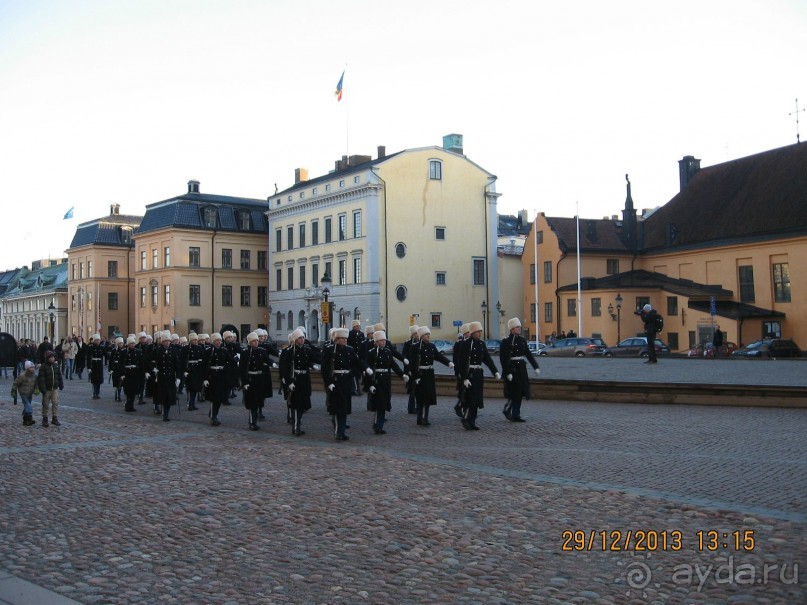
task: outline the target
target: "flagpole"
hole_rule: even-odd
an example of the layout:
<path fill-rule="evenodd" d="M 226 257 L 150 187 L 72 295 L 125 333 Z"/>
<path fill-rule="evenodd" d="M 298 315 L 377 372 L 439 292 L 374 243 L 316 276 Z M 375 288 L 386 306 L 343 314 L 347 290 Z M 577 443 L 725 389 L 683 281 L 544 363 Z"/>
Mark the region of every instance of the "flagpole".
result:
<path fill-rule="evenodd" d="M 579 204 L 579 202 L 576 202 L 577 212 L 576 220 L 577 240 L 577 305 L 578 327 L 578 331 L 577 335 L 578 337 L 582 336 L 583 331 L 582 324 L 582 301 L 581 278 L 581 265 L 580 242 Z"/>
<path fill-rule="evenodd" d="M 345 105 L 345 116 L 346 138 L 346 155 L 349 159 L 350 156 L 349 151 L 349 108 L 348 101 L 346 98 Z M 347 64 L 346 63 L 343 72 L 343 77 L 346 70 Z"/>
<path fill-rule="evenodd" d="M 536 351 L 538 350 L 537 347 L 540 340 L 540 327 L 539 304 L 538 271 L 538 231 L 537 229 L 538 215 L 537 208 L 534 220 L 534 291 L 535 301 L 535 333 Z"/>

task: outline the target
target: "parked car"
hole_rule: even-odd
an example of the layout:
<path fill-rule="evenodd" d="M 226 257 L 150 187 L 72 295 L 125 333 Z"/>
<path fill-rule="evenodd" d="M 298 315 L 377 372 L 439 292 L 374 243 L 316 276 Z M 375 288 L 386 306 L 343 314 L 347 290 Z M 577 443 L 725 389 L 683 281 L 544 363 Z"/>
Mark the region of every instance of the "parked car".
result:
<path fill-rule="evenodd" d="M 688 350 L 687 355 L 688 358 L 715 358 L 715 346 L 710 342 L 708 343 L 701 343 Z M 720 347 L 720 357 L 729 357 L 738 347 L 735 343 L 727 342 Z"/>
<path fill-rule="evenodd" d="M 536 343 L 537 342 L 531 339 L 528 343 L 529 350 L 534 354 L 540 354 L 540 351 L 548 346 L 544 343 L 540 341 Z"/>
<path fill-rule="evenodd" d="M 578 357 L 591 356 L 600 356 L 606 348 L 597 343 L 593 338 L 575 337 L 573 338 L 567 338 L 558 340 L 539 351 L 539 355 L 544 356 L 574 356 Z"/>
<path fill-rule="evenodd" d="M 430 341 L 434 344 L 438 351 L 444 354 L 451 353 L 453 352 L 454 343 L 446 340 L 439 339 Z"/>
<path fill-rule="evenodd" d="M 802 357 L 802 351 L 794 341 L 789 339 L 763 339 L 751 343 L 735 351 L 731 355 L 732 357 L 751 358 L 760 358 L 764 357 L 771 358 Z"/>
<path fill-rule="evenodd" d="M 647 337 L 632 337 L 623 340 L 614 347 L 607 347 L 602 354 L 606 357 L 624 356 L 641 357 L 648 357 Z M 655 339 L 655 347 L 657 355 L 665 355 L 670 353 L 669 347 L 659 339 Z"/>
<path fill-rule="evenodd" d="M 487 348 L 488 352 L 498 354 L 500 350 L 501 340 L 495 339 L 487 339 L 483 341 Z"/>

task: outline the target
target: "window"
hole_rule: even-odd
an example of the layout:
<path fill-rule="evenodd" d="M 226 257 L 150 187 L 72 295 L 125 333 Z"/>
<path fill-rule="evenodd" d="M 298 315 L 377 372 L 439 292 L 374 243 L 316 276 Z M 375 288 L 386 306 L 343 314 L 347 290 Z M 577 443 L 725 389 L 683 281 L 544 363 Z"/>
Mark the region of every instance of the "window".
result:
<path fill-rule="evenodd" d="M 754 280 L 753 267 L 752 265 L 738 266 L 738 278 L 739 286 L 740 302 L 753 303 L 755 302 Z"/>
<path fill-rule="evenodd" d="M 200 259 L 200 247 L 189 247 L 189 266 L 197 268 L 201 266 Z"/>
<path fill-rule="evenodd" d="M 362 267 L 361 259 L 362 258 L 358 257 L 353 259 L 353 284 L 360 284 L 362 281 L 361 269 Z"/>
<path fill-rule="evenodd" d="M 240 266 L 242 270 L 249 270 L 251 263 L 251 250 L 240 250 Z"/>
<path fill-rule="evenodd" d="M 111 311 L 118 310 L 118 293 L 114 292 L 110 292 L 108 295 L 108 303 L 107 308 Z"/>
<path fill-rule="evenodd" d="M 431 327 L 436 328 L 440 328 L 441 326 L 441 314 L 439 313 L 433 313 L 429 315 L 431 316 Z"/>
<path fill-rule="evenodd" d="M 243 212 L 238 212 L 237 216 L 239 223 L 240 229 L 243 231 L 250 231 L 250 213 L 245 211 L 241 211 Z"/>
<path fill-rule="evenodd" d="M 276 291 L 282 291 L 282 269 L 277 268 L 279 269 L 276 269 Z"/>
<path fill-rule="evenodd" d="M 666 338 L 669 350 L 674 351 L 679 350 L 679 338 L 678 333 L 672 332 L 667 332 Z"/>
<path fill-rule="evenodd" d="M 318 189 L 319 188 L 316 187 L 312 188 L 312 195 L 314 195 L 314 196 L 318 194 Z"/>
<path fill-rule="evenodd" d="M 77 307 L 76 300 L 76 295 L 71 295 L 71 309 L 72 311 L 76 311 Z"/>
<path fill-rule="evenodd" d="M 361 238 L 361 211 L 353 211 L 353 238 Z"/>
<path fill-rule="evenodd" d="M 345 181 L 343 180 L 339 180 L 339 186 L 340 188 L 344 188 L 345 186 Z"/>
<path fill-rule="evenodd" d="M 445 286 L 446 284 L 446 273 L 444 272 L 436 272 L 436 285 L 441 286 Z"/>
<path fill-rule="evenodd" d="M 300 200 L 305 199 L 305 191 L 300 191 L 299 194 L 299 198 Z"/>
<path fill-rule="evenodd" d="M 538 231 L 536 237 L 536 243 L 538 244 L 542 244 L 543 242 L 543 231 Z"/>
<path fill-rule="evenodd" d="M 602 315 L 601 298 L 591 298 L 591 317 L 599 317 Z"/>
<path fill-rule="evenodd" d="M 242 307 L 247 307 L 251 306 L 251 286 L 240 286 L 240 303 Z"/>
<path fill-rule="evenodd" d="M 141 250 L 140 259 L 140 265 L 141 271 L 143 271 L 147 270 L 146 250 Z M 80 266 L 80 274 L 83 274 L 82 268 Z"/>
<path fill-rule="evenodd" d="M 113 278 L 118 278 L 118 261 L 108 261 L 108 277 Z"/>
<path fill-rule="evenodd" d="M 208 207 L 203 209 L 203 219 L 205 227 L 211 229 L 215 229 L 217 226 L 217 212 L 215 207 Z"/>
<path fill-rule="evenodd" d="M 165 284 L 167 285 L 164 285 L 164 305 L 166 306 L 170 306 L 170 285 Z"/>
<path fill-rule="evenodd" d="M 325 243 L 330 243 L 332 240 L 332 219 L 328 216 L 325 220 Z"/>
<path fill-rule="evenodd" d="M 267 307 L 268 299 L 268 288 L 265 286 L 258 286 L 257 291 L 257 303 L 259 307 Z"/>
<path fill-rule="evenodd" d="M 300 223 L 298 231 L 299 231 L 299 247 L 301 248 L 305 247 L 306 243 L 306 227 L 304 223 Z"/>
<path fill-rule="evenodd" d="M 331 184 L 329 183 L 328 182 L 325 186 L 325 190 L 326 192 L 330 192 L 331 190 Z"/>
<path fill-rule="evenodd" d="M 640 309 L 646 304 L 650 304 L 650 298 L 648 297 L 637 297 L 636 300 L 636 309 Z"/>
<path fill-rule="evenodd" d="M 282 328 L 282 313 L 278 311 L 276 314 L 276 330 L 281 330 Z"/>
<path fill-rule="evenodd" d="M 552 265 L 552 261 L 544 261 L 543 268 L 543 279 L 544 283 L 552 283 L 552 272 L 553 274 Z"/>
<path fill-rule="evenodd" d="M 346 260 L 339 260 L 338 263 L 339 272 L 338 279 L 339 279 L 338 284 L 343 285 L 347 283 L 346 272 Z"/>
<path fill-rule="evenodd" d="M 401 243 L 397 243 L 395 247 L 396 256 L 399 258 L 404 258 L 406 255 L 406 248 L 405 244 Z"/>
<path fill-rule="evenodd" d="M 360 182 L 360 177 L 361 176 L 357 175 L 353 177 L 353 183 L 355 184 L 359 184 Z"/>
<path fill-rule="evenodd" d="M 567 315 L 570 317 L 574 317 L 577 315 L 576 310 L 576 306 L 577 302 L 576 299 L 567 299 Z"/>
<path fill-rule="evenodd" d="M 678 316 L 678 300 L 677 296 L 667 296 L 667 316 Z"/>
<path fill-rule="evenodd" d="M 791 290 L 789 274 L 789 263 L 773 263 L 774 298 L 775 302 L 791 302 Z"/>
<path fill-rule="evenodd" d="M 151 302 L 151 306 L 156 308 L 158 305 L 158 285 L 156 281 L 152 280 L 150 283 Z"/>
<path fill-rule="evenodd" d="M 294 322 L 293 314 L 290 310 L 287 315 L 287 326 L 289 330 L 293 330 Z"/>
<path fill-rule="evenodd" d="M 484 259 L 473 259 L 473 285 L 485 285 L 486 281 L 485 267 L 485 263 Z"/>
<path fill-rule="evenodd" d="M 291 251 L 294 247 L 293 241 L 294 231 L 294 227 L 292 226 L 288 226 L 287 229 L 287 249 Z"/>
<path fill-rule="evenodd" d="M 607 275 L 619 274 L 619 259 L 607 259 L 606 262 L 607 265 L 606 270 Z"/>
<path fill-rule="evenodd" d="M 282 249 L 282 230 L 280 229 L 276 229 L 276 233 L 275 237 L 276 241 L 275 244 L 276 252 L 280 252 Z"/>
<path fill-rule="evenodd" d="M 146 307 L 146 288 L 141 286 L 140 291 L 140 306 L 142 307 Z"/>
<path fill-rule="evenodd" d="M 312 221 L 311 225 L 312 229 L 312 245 L 318 245 L 319 241 L 318 230 L 318 225 L 319 225 L 318 221 Z"/>
<path fill-rule="evenodd" d="M 268 256 L 267 251 L 259 250 L 257 253 L 257 270 L 267 270 L 268 264 Z"/>
<path fill-rule="evenodd" d="M 396 289 L 396 296 L 397 300 L 403 302 L 407 297 L 407 290 L 405 286 L 401 285 L 399 285 Z"/>
<path fill-rule="evenodd" d="M 325 274 L 327 274 L 332 279 L 333 274 L 332 269 L 332 263 L 330 262 L 326 262 L 325 265 Z"/>
<path fill-rule="evenodd" d="M 312 264 L 312 286 L 316 288 L 319 284 L 319 266 L 317 263 L 313 263 L 315 264 Z"/>
<path fill-rule="evenodd" d="M 442 165 L 441 161 L 437 160 L 430 160 L 429 165 L 429 178 L 432 180 L 442 180 Z"/>
<path fill-rule="evenodd" d="M 287 270 L 287 289 L 289 290 L 293 290 L 294 286 L 294 268 L 292 267 L 288 267 Z"/>
<path fill-rule="evenodd" d="M 777 321 L 772 321 L 768 322 L 762 322 L 762 334 L 763 338 L 781 338 L 781 322 Z"/>
<path fill-rule="evenodd" d="M 121 230 L 121 238 L 123 243 L 127 245 L 131 243 L 132 229 L 124 226 Z"/>
<path fill-rule="evenodd" d="M 232 286 L 224 285 L 222 288 L 222 306 L 232 306 Z"/>
<path fill-rule="evenodd" d="M 344 241 L 346 238 L 346 218 L 347 218 L 345 214 L 340 214 L 338 217 L 339 241 Z"/>
<path fill-rule="evenodd" d="M 163 251 L 164 253 L 164 267 L 169 267 L 171 266 L 170 257 L 170 247 L 165 246 Z"/>
<path fill-rule="evenodd" d="M 300 265 L 299 268 L 299 278 L 298 282 L 300 288 L 304 288 L 306 283 L 306 266 L 304 265 Z"/>
<path fill-rule="evenodd" d="M 438 240 L 445 240 L 445 233 L 446 231 L 445 227 L 436 227 L 435 230 L 435 239 Z"/>
<path fill-rule="evenodd" d="M 155 247 L 152 251 L 152 269 L 157 269 L 159 265 L 158 262 L 158 251 Z"/>
<path fill-rule="evenodd" d="M 87 266 L 88 264 L 88 278 L 92 278 L 93 276 L 93 261 L 88 261 Z"/>
<path fill-rule="evenodd" d="M 228 249 L 224 248 L 226 249 L 222 249 L 222 260 L 221 265 L 223 269 L 232 269 L 232 249 Z"/>
<path fill-rule="evenodd" d="M 74 262 L 71 266 L 71 280 L 75 280 L 76 278 L 76 265 Z"/>
<path fill-rule="evenodd" d="M 553 310 L 551 301 L 544 303 L 544 323 L 553 323 Z"/>
<path fill-rule="evenodd" d="M 534 286 L 535 282 L 535 264 L 533 263 L 534 264 L 530 264 L 529 271 L 529 284 Z"/>
<path fill-rule="evenodd" d="M 93 296 L 92 292 L 87 292 L 87 309 L 91 311 L 92 311 L 93 307 Z M 30 307 L 29 305 L 29 309 L 30 311 Z"/>
<path fill-rule="evenodd" d="M 530 303 L 530 322 L 535 323 L 536 321 L 536 307 L 535 303 Z"/>

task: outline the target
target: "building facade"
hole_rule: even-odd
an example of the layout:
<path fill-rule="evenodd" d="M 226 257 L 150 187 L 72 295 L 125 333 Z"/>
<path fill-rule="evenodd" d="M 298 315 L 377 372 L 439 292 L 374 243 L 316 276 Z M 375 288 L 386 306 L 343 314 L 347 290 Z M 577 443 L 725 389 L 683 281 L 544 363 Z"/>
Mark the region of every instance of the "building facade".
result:
<path fill-rule="evenodd" d="M 135 309 L 132 303 L 134 299 L 134 245 L 133 234 L 142 220 L 142 216 L 120 215 L 120 204 L 111 204 L 109 216 L 79 224 L 67 252 L 69 269 L 68 286 L 68 325 L 70 334 L 83 337 L 87 341 L 94 332 L 111 339 L 129 333 L 134 325 Z"/>
<path fill-rule="evenodd" d="M 298 169 L 294 186 L 270 197 L 269 221 L 270 243 L 270 295 L 273 320 L 268 328 L 272 337 L 282 340 L 297 325 L 306 326 L 310 340 L 322 340 L 326 322 L 322 322 L 323 277 L 327 276 L 333 312 L 328 325 L 349 325 L 356 318 L 364 325 L 383 321 L 389 336 L 395 343 L 407 339 L 409 323 L 429 326 L 434 338 L 453 338 L 456 334 L 455 322 L 482 321 L 482 303 L 499 300 L 498 264 L 496 260 L 497 226 L 495 176 L 473 163 L 463 153 L 461 135 L 445 136 L 443 146 L 407 150 L 388 155 L 381 146 L 376 160 L 366 156 L 343 157 L 329 174 L 309 180 L 305 169 Z M 486 331 L 490 334 L 490 316 Z"/>
<path fill-rule="evenodd" d="M 31 270 L 24 268 L 19 271 L 12 283 L 7 284 L 7 289 L 0 297 L 2 308 L 2 331 L 10 334 L 18 340 L 29 339 L 40 342 L 46 337 L 57 343 L 68 335 L 67 304 L 67 283 L 68 271 L 67 258 L 33 261 Z"/>

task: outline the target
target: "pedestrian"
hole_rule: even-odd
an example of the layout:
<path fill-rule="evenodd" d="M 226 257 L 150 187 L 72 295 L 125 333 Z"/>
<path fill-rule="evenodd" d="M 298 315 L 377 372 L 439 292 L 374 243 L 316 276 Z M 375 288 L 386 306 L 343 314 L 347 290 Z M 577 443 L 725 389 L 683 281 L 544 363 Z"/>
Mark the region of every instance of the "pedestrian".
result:
<path fill-rule="evenodd" d="M 643 363 L 653 364 L 657 364 L 657 358 L 655 346 L 655 340 L 657 332 L 657 320 L 658 314 L 654 308 L 648 303 L 634 313 L 640 316 L 644 324 L 644 329 L 647 342 L 648 359 Z"/>
<path fill-rule="evenodd" d="M 389 373 L 393 372 L 407 383 L 409 378 L 397 364 L 390 350 L 386 348 L 387 339 L 385 331 L 374 331 L 373 338 L 374 345 L 367 354 L 367 365 L 369 370 L 367 382 L 370 396 L 370 410 L 374 412 L 374 421 L 372 427 L 375 434 L 385 434 L 384 426 L 387 412 L 391 411 L 391 377 Z"/>
<path fill-rule="evenodd" d="M 418 332 L 419 326 L 415 325 L 409 326 L 409 332 L 410 338 L 403 344 L 402 353 L 405 359 L 409 360 L 412 347 L 418 343 Z M 414 382 L 410 380 L 407 382 L 406 389 L 408 394 L 407 413 L 413 415 L 417 413 L 416 403 L 414 389 Z M 411 373 L 407 372 L 407 373 L 411 379 Z"/>
<path fill-rule="evenodd" d="M 484 382 L 483 363 L 498 381 L 501 377 L 495 364 L 491 358 L 486 346 L 481 340 L 482 326 L 481 322 L 471 322 L 469 326 L 470 338 L 461 343 L 458 350 L 458 360 L 457 364 L 464 389 L 461 397 L 463 414 L 462 425 L 466 430 L 479 430 L 476 421 L 479 409 L 484 408 Z"/>
<path fill-rule="evenodd" d="M 32 417 L 33 413 L 32 403 L 32 399 L 37 388 L 37 377 L 35 364 L 27 359 L 23 364 L 24 370 L 14 380 L 11 393 L 16 403 L 17 395 L 19 395 L 23 405 L 23 426 L 31 426 L 36 424 Z"/>
<path fill-rule="evenodd" d="M 121 368 L 123 373 L 120 380 L 123 386 L 123 390 L 125 397 L 125 412 L 135 412 L 134 402 L 135 398 L 142 392 L 142 385 L 144 381 L 144 376 L 147 369 L 144 364 L 142 350 L 137 347 L 137 340 L 133 334 L 127 337 L 126 347 L 120 354 L 118 358 L 118 363 Z"/>
<path fill-rule="evenodd" d="M 270 368 L 277 368 L 278 364 L 273 360 L 279 358 L 280 354 L 276 345 L 269 337 L 268 333 L 265 329 L 259 328 L 255 330 L 259 338 L 258 347 L 262 349 L 267 353 L 269 366 Z M 265 398 L 273 398 L 273 386 L 271 372 L 267 371 L 265 375 L 265 386 L 262 393 L 263 398 L 258 409 L 258 419 L 261 420 L 265 419 L 263 412 L 265 405 Z"/>
<path fill-rule="evenodd" d="M 123 368 L 120 362 L 120 357 L 124 349 L 124 339 L 121 337 L 117 337 L 114 342 L 114 347 L 108 352 L 109 358 L 108 367 L 112 382 L 114 391 L 114 400 L 118 402 L 122 401 L 122 384 L 121 379 L 124 374 Z"/>
<path fill-rule="evenodd" d="M 361 343 L 367 339 L 361 328 L 361 324 L 360 320 L 356 319 L 351 322 L 351 329 L 348 336 L 347 343 L 358 354 Z M 361 381 L 360 376 L 355 376 L 352 396 L 359 396 L 361 389 Z"/>
<path fill-rule="evenodd" d="M 537 377 L 540 375 L 539 365 L 530 350 L 526 339 L 521 335 L 522 329 L 519 318 L 511 318 L 507 324 L 510 334 L 501 341 L 500 352 L 500 360 L 502 372 L 505 377 L 504 386 L 504 396 L 507 401 L 503 411 L 506 418 L 513 422 L 525 422 L 520 413 L 522 399 L 530 400 L 530 388 L 527 371 L 527 362 L 533 369 Z"/>
<path fill-rule="evenodd" d="M 228 401 L 230 389 L 230 381 L 227 371 L 232 359 L 228 349 L 222 345 L 223 340 L 220 333 L 213 333 L 210 337 L 212 341 L 212 347 L 207 350 L 204 362 L 203 370 L 205 393 L 205 399 L 211 403 L 209 414 L 211 426 L 219 426 L 218 414 L 222 405 Z"/>
<path fill-rule="evenodd" d="M 61 424 L 58 418 L 58 391 L 63 390 L 64 386 L 62 375 L 56 363 L 55 355 L 53 351 L 46 351 L 44 363 L 40 366 L 37 380 L 39 389 L 42 395 L 42 426 L 47 428 L 49 411 L 52 411 L 52 417 L 51 421 L 54 426 L 60 426 Z"/>
<path fill-rule="evenodd" d="M 82 375 L 84 370 L 87 366 L 87 352 L 88 346 L 84 341 L 82 336 L 78 336 L 76 340 L 77 350 L 75 358 L 75 372 L 79 380 L 82 380 Z"/>
<path fill-rule="evenodd" d="M 240 355 L 239 366 L 240 382 L 243 394 L 243 402 L 249 413 L 249 430 L 256 431 L 260 428 L 257 423 L 259 411 L 265 396 L 268 375 L 270 370 L 270 361 L 268 355 L 259 345 L 259 336 L 256 332 L 252 332 L 247 335 L 248 348 Z"/>
<path fill-rule="evenodd" d="M 90 381 L 92 385 L 92 399 L 100 399 L 100 387 L 104 381 L 104 367 L 105 351 L 101 344 L 101 338 L 97 333 L 92 336 L 92 344 L 87 347 L 86 356 L 88 363 L 88 370 Z"/>
<path fill-rule="evenodd" d="M 459 417 L 463 419 L 463 413 L 462 396 L 464 389 L 463 380 L 460 375 L 460 371 L 458 368 L 458 355 L 461 343 L 470 338 L 469 329 L 470 324 L 466 323 L 461 326 L 460 333 L 452 349 L 452 361 L 454 364 L 454 371 L 456 382 L 457 401 L 454 407 L 455 414 Z"/>
<path fill-rule="evenodd" d="M 345 433 L 347 417 L 352 411 L 351 399 L 352 395 L 353 375 L 359 374 L 366 369 L 369 376 L 373 372 L 360 361 L 355 351 L 347 345 L 348 330 L 339 328 L 334 331 L 335 346 L 323 349 L 322 368 L 323 379 L 329 394 L 327 399 L 328 411 L 332 416 L 336 441 L 346 441 L 350 438 Z"/>
<path fill-rule="evenodd" d="M 66 344 L 63 349 L 66 365 L 66 377 L 68 380 L 72 380 L 73 376 L 75 360 L 78 349 L 75 341 L 72 337 L 68 337 Z"/>
<path fill-rule="evenodd" d="M 305 412 L 311 409 L 311 379 L 310 372 L 319 368 L 318 363 L 321 359 L 321 354 L 305 342 L 305 337 L 301 329 L 295 329 L 289 336 L 289 345 L 282 353 L 280 357 L 279 370 L 287 405 L 287 412 L 290 416 L 292 427 L 292 435 L 299 436 L 305 434 L 301 427 L 302 418 Z"/>
<path fill-rule="evenodd" d="M 161 408 L 163 422 L 169 421 L 170 408 L 177 403 L 177 392 L 179 384 L 180 366 L 177 350 L 171 346 L 171 331 L 165 330 L 160 335 L 160 345 L 155 347 L 153 356 L 154 390 L 154 398 L 155 412 Z"/>
<path fill-rule="evenodd" d="M 226 370 L 229 382 L 229 392 L 228 399 L 223 402 L 223 405 L 231 405 L 230 399 L 237 398 L 236 389 L 240 388 L 239 381 L 239 362 L 242 349 L 240 344 L 237 340 L 235 332 L 225 330 L 222 334 L 223 340 L 223 346 L 230 352 L 230 360 Z"/>
<path fill-rule="evenodd" d="M 187 407 L 188 411 L 193 411 L 198 410 L 196 405 L 197 399 L 203 388 L 203 363 L 205 351 L 203 346 L 199 344 L 199 337 L 196 333 L 192 332 L 188 335 L 189 344 L 184 351 L 181 360 L 183 374 L 188 394 L 188 402 Z"/>
<path fill-rule="evenodd" d="M 434 363 L 438 361 L 451 369 L 455 369 L 455 364 L 439 351 L 434 344 L 430 342 L 430 329 L 426 326 L 422 326 L 417 329 L 418 342 L 410 348 L 407 366 L 410 372 L 416 404 L 417 424 L 421 426 L 430 426 L 429 417 L 429 408 L 437 403 Z"/>
<path fill-rule="evenodd" d="M 45 336 L 42 343 L 38 347 L 36 351 L 36 357 L 37 363 L 41 364 L 45 362 L 45 354 L 54 350 L 52 345 L 49 341 L 47 336 Z"/>
<path fill-rule="evenodd" d="M 716 358 L 720 357 L 722 353 L 721 348 L 723 344 L 723 334 L 721 330 L 719 325 L 716 325 L 712 342 L 714 346 L 714 355 Z"/>

